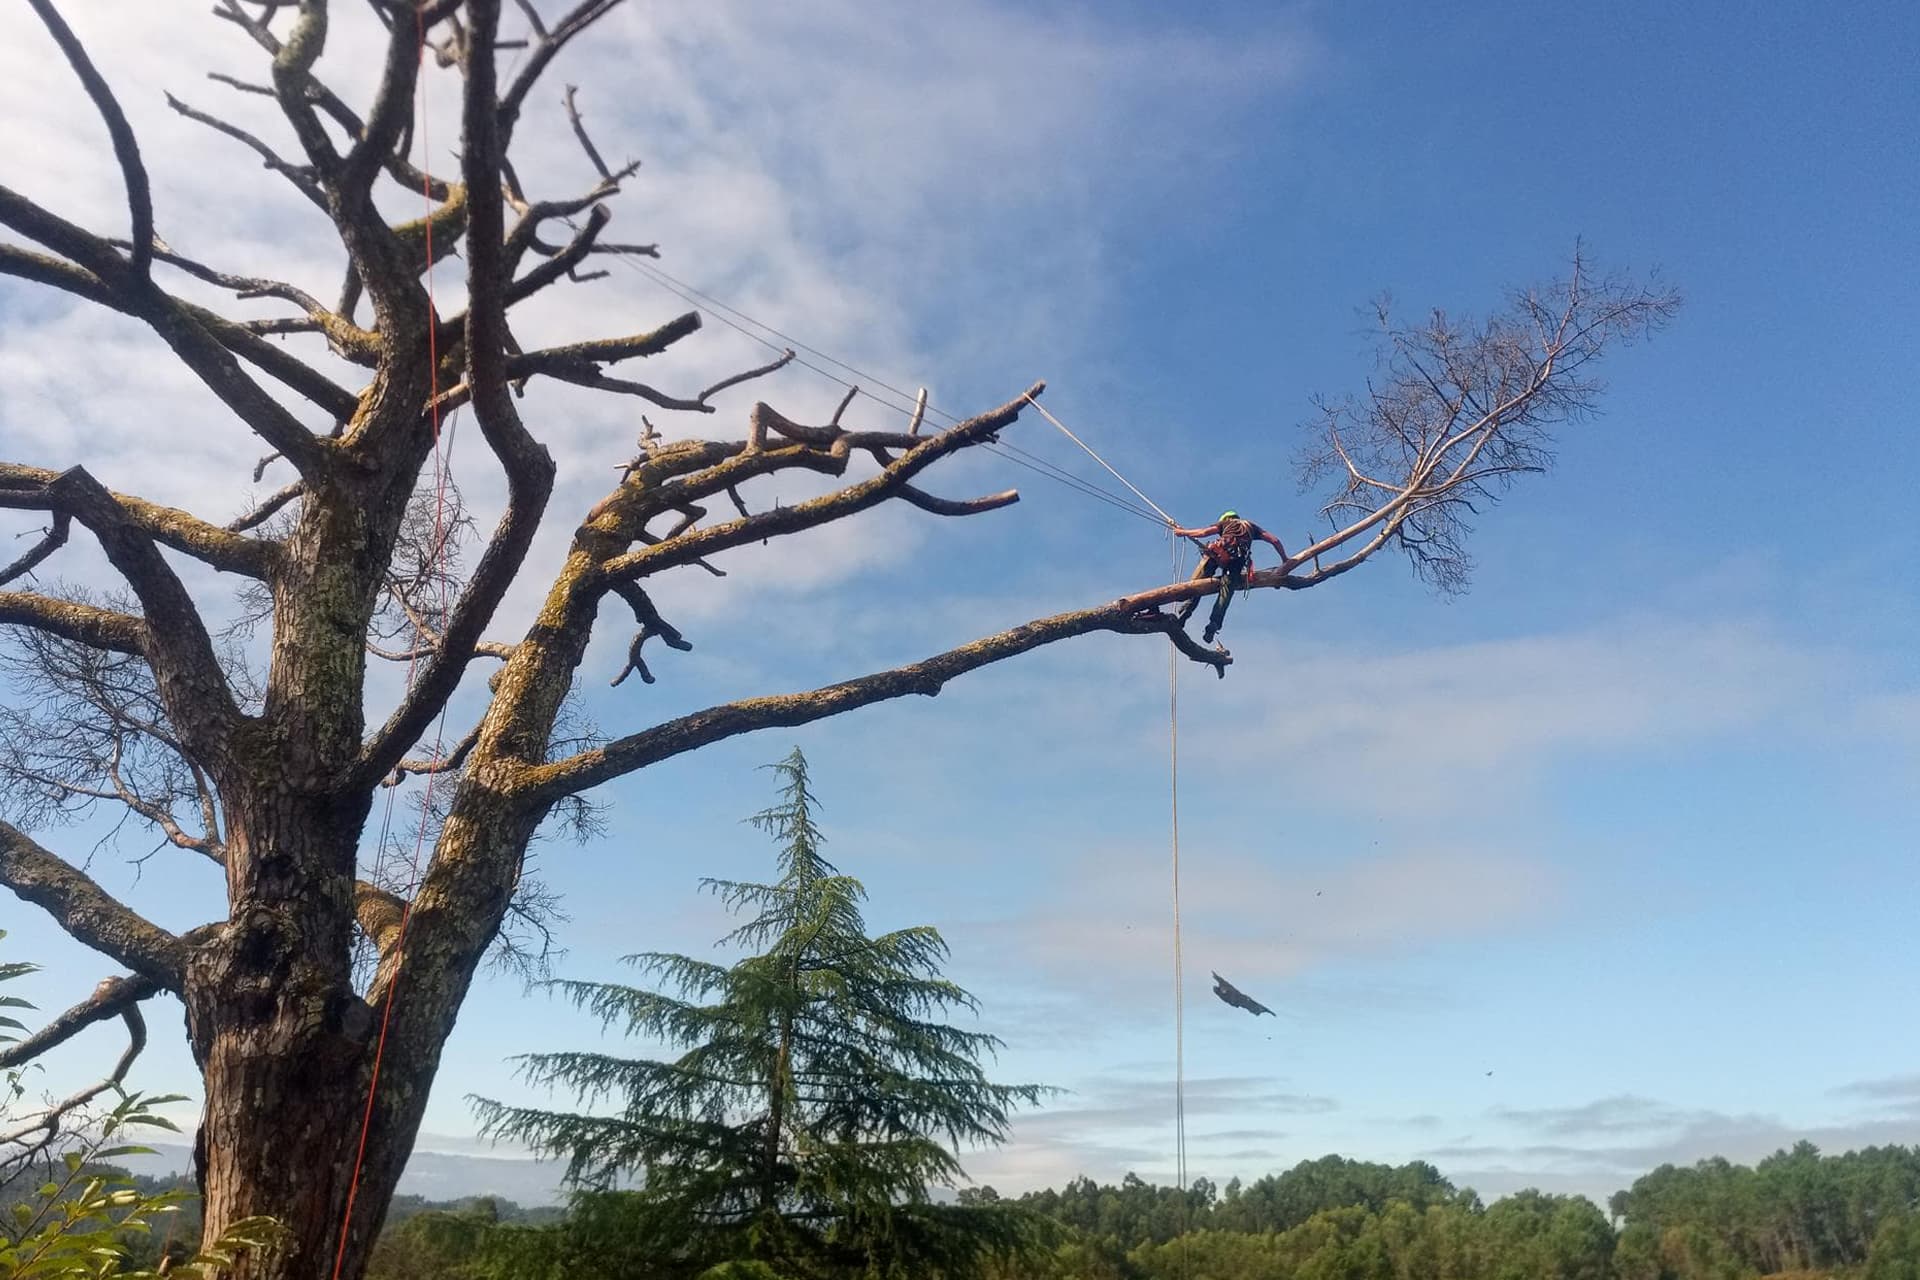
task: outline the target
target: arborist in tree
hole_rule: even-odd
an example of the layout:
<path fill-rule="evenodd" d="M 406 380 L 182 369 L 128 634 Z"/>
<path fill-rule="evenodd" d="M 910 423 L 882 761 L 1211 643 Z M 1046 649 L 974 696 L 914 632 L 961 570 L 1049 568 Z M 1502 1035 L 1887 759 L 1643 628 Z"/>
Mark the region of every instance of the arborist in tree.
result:
<path fill-rule="evenodd" d="M 1202 638 L 1207 642 L 1213 642 L 1222 625 L 1226 611 L 1235 590 L 1244 586 L 1251 567 L 1251 546 L 1255 539 L 1265 541 L 1278 551 L 1285 568 L 1288 557 L 1281 540 L 1247 519 L 1240 518 L 1236 511 L 1228 510 L 1212 525 L 1197 529 L 1174 528 L 1177 537 L 1217 539 L 1203 546 L 1201 560 L 1196 566 L 1191 580 L 1200 580 L 1219 575 L 1222 581 Z M 1201 598 L 1197 597 L 1186 602 L 1177 615 L 1183 624 L 1198 607 Z"/>

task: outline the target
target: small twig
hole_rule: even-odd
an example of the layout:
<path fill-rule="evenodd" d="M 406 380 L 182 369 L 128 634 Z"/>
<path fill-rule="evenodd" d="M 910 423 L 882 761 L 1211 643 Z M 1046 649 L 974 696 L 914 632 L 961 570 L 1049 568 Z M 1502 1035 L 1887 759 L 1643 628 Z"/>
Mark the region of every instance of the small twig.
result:
<path fill-rule="evenodd" d="M 187 118 L 207 126 L 247 146 L 260 156 L 266 168 L 282 174 L 313 203 L 324 211 L 328 208 L 325 196 L 310 171 L 286 160 L 254 135 L 213 115 L 196 109 L 169 93 L 164 97 L 170 107 Z"/>
<path fill-rule="evenodd" d="M 573 132 L 594 168 L 606 185 L 614 185 L 617 181 L 587 133 L 582 116 L 577 107 L 575 99 L 577 86 L 567 85 L 564 90 L 563 103 Z M 627 172 L 637 167 L 637 161 Z"/>
<path fill-rule="evenodd" d="M 63 512 L 54 512 L 51 523 L 34 547 L 0 571 L 0 586 L 28 573 L 66 543 L 70 530 L 70 516 Z"/>
<path fill-rule="evenodd" d="M 382 785 L 388 787 L 397 786 L 410 775 L 428 775 L 444 773 L 460 768 L 479 740 L 481 726 L 477 723 L 456 745 L 451 752 L 444 756 L 427 759 L 410 759 L 400 761 Z"/>
<path fill-rule="evenodd" d="M 840 426 L 842 416 L 859 392 L 859 386 L 850 386 L 846 394 L 840 401 L 829 422 L 830 427 L 836 428 Z"/>
<path fill-rule="evenodd" d="M 235 519 L 226 526 L 229 532 L 239 533 L 254 528 L 263 523 L 286 505 L 305 493 L 307 487 L 303 481 L 296 481 L 270 495 L 249 512 Z"/>
<path fill-rule="evenodd" d="M 911 436 L 917 436 L 923 424 L 928 402 L 928 389 L 924 386 L 919 389 L 907 434 Z"/>
<path fill-rule="evenodd" d="M 697 398 L 698 402 L 704 404 L 710 401 L 713 396 L 724 390 L 747 381 L 771 374 L 783 368 L 797 357 L 793 349 L 787 349 L 775 360 L 767 364 L 723 379 L 701 392 Z"/>
<path fill-rule="evenodd" d="M 274 90 L 269 86 L 253 84 L 219 72 L 207 72 L 207 78 L 216 82 L 224 84 L 242 92 L 271 98 L 275 96 Z"/>

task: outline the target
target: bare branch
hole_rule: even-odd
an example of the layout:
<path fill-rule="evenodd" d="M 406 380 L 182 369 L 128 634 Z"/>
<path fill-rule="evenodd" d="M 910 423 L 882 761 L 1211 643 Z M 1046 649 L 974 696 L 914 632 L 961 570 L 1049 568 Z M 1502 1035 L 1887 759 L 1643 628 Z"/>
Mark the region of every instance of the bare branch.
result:
<path fill-rule="evenodd" d="M 1474 325 L 1461 323 L 1438 311 L 1416 326 L 1396 326 L 1381 303 L 1381 370 L 1364 401 L 1320 402 L 1319 440 L 1301 455 L 1304 482 L 1332 477 L 1338 485 L 1321 510 L 1338 527 L 1301 554 L 1314 559 L 1343 547 L 1346 557 L 1325 567 L 1325 577 L 1351 568 L 1385 545 L 1399 546 L 1420 576 L 1445 593 L 1464 590 L 1472 564 L 1465 545 L 1480 504 L 1494 502 L 1517 477 L 1545 470 L 1552 460 L 1553 428 L 1590 414 L 1601 387 L 1584 370 L 1606 344 L 1633 339 L 1664 325 L 1678 306 L 1677 294 L 1618 281 L 1587 282 L 1577 256 L 1571 278 L 1560 286 L 1518 294 L 1506 312 Z"/>
<path fill-rule="evenodd" d="M 49 496 L 93 534 L 140 601 L 147 626 L 146 656 L 153 666 L 162 699 L 178 731 L 201 758 L 222 758 L 226 737 L 241 718 L 210 637 L 192 599 L 151 538 L 102 485 L 81 467 L 60 473 L 48 487 Z"/>
<path fill-rule="evenodd" d="M 137 1003 L 126 1002 L 120 1006 L 119 1015 L 127 1027 L 128 1045 L 107 1077 L 72 1094 L 30 1117 L 26 1122 L 0 1134 L 0 1145 L 16 1145 L 29 1147 L 28 1159 L 52 1143 L 57 1137 L 66 1119 L 104 1093 L 120 1085 L 147 1042 L 147 1028 Z"/>
<path fill-rule="evenodd" d="M 9 823 L 0 820 L 0 882 L 24 901 L 43 908 L 70 936 L 168 990 L 181 991 L 188 950 L 185 941 L 142 918 L 101 889 L 94 880 L 51 853 Z"/>
<path fill-rule="evenodd" d="M 138 617 L 71 601 L 62 600 L 34 593 L 0 592 L 0 625 L 22 626 L 107 651 L 144 656 L 148 640 L 146 624 Z"/>
<path fill-rule="evenodd" d="M 161 291 L 147 279 L 131 277 L 126 262 L 111 245 L 4 187 L 0 187 L 0 222 L 78 263 L 82 272 L 8 246 L 0 246 L 0 271 L 50 283 L 144 320 L 204 384 L 247 426 L 282 452 L 309 478 L 321 468 L 323 456 L 320 444 L 305 427 L 240 369 L 230 346 L 296 386 L 305 367 L 258 336 Z"/>
<path fill-rule="evenodd" d="M 813 428 L 790 422 L 762 403 L 753 412 L 766 429 L 814 447 L 806 463 L 818 470 L 843 471 L 850 450 L 874 445 L 905 448 L 904 454 L 873 477 L 809 501 L 701 529 L 667 543 L 627 553 L 604 566 L 610 578 L 638 577 L 753 541 L 813 527 L 878 504 L 894 496 L 921 471 L 954 452 L 990 440 L 1018 418 L 1022 406 L 1045 387 L 1038 382 L 1025 395 L 933 437 L 916 438 L 884 433 L 846 433 L 834 428 Z M 699 487 L 703 492 L 681 495 L 666 485 L 657 490 L 657 501 L 676 506 L 780 464 L 767 454 L 747 451 L 700 474 Z"/>
<path fill-rule="evenodd" d="M 124 1010 L 159 993 L 160 985 L 145 977 L 129 975 L 103 979 L 88 999 L 70 1008 L 38 1031 L 14 1044 L 0 1047 L 0 1071 L 36 1059 L 94 1024 L 121 1015 Z"/>
<path fill-rule="evenodd" d="M 829 426 L 838 428 L 845 412 L 859 392 L 859 386 L 850 386 L 845 394 L 838 404 L 829 422 Z"/>
<path fill-rule="evenodd" d="M 901 485 L 896 495 L 916 507 L 936 515 L 958 517 L 979 514 L 1019 502 L 1020 496 L 1016 489 L 965 500 L 944 499 L 926 493 L 911 485 Z"/>
<path fill-rule="evenodd" d="M 461 769 L 479 738 L 480 729 L 477 723 L 445 756 L 427 759 L 408 759 L 400 761 L 381 785 L 389 787 L 397 786 L 409 776 L 423 776 L 453 772 Z"/>
<path fill-rule="evenodd" d="M 563 101 L 565 110 L 574 134 L 595 170 L 605 185 L 613 186 L 639 168 L 638 162 L 632 162 L 621 171 L 620 177 L 615 176 L 597 150 L 586 130 L 575 100 L 577 87 L 570 84 L 564 88 Z"/>
<path fill-rule="evenodd" d="M 797 357 L 793 349 L 787 349 L 772 362 L 725 378 L 702 391 L 696 399 L 699 404 L 705 405 L 718 393 L 741 383 L 771 374 L 785 367 Z"/>
<path fill-rule="evenodd" d="M 329 210 L 326 197 L 312 169 L 288 161 L 254 135 L 223 119 L 193 107 L 168 92 L 164 98 L 170 108 L 184 117 L 206 126 L 246 146 L 261 158 L 264 168 L 282 175 L 311 203 L 323 211 Z"/>
<path fill-rule="evenodd" d="M 277 552 L 273 543 L 238 536 L 238 530 L 211 525 L 188 512 L 112 491 L 109 495 L 129 524 L 157 541 L 220 570 L 263 579 L 271 573 Z M 0 508 L 44 510 L 69 518 L 79 512 L 60 498 L 60 471 L 0 462 Z M 12 574 L 0 575 L 1 584 Z"/>
<path fill-rule="evenodd" d="M 1104 631 L 1126 634 L 1162 634 L 1184 640 L 1178 620 L 1153 606 L 1212 591 L 1212 585 L 1182 583 L 1091 609 L 1039 619 L 902 667 L 800 693 L 741 700 L 693 713 L 560 761 L 527 769 L 516 786 L 516 799 L 539 806 L 660 761 L 741 734 L 767 728 L 796 726 L 907 695 L 934 696 L 952 679 L 971 671 L 1068 638 Z M 1204 650 L 1189 640 L 1181 648 L 1191 659 L 1224 668 L 1231 656 L 1216 650 Z"/>
<path fill-rule="evenodd" d="M 269 86 L 251 83 L 220 72 L 207 72 L 207 79 L 229 86 L 242 93 L 270 98 L 274 97 L 274 90 Z"/>
<path fill-rule="evenodd" d="M 133 132 L 113 93 L 90 60 L 82 45 L 49 0 L 28 0 L 84 86 L 107 127 L 121 171 L 130 211 L 132 248 L 129 264 L 133 276 L 145 279 L 150 269 L 154 219 L 150 186 Z"/>
<path fill-rule="evenodd" d="M 641 656 L 642 648 L 648 639 L 658 635 L 669 647 L 690 652 L 693 646 L 680 631 L 665 620 L 642 588 L 634 583 L 624 582 L 614 584 L 613 590 L 628 603 L 641 627 L 630 644 L 626 664 L 610 681 L 611 686 L 619 686 L 630 673 L 638 673 L 644 683 L 651 684 L 656 681 Z"/>
<path fill-rule="evenodd" d="M 582 0 L 548 31 L 534 26 L 535 38 L 519 72 L 498 103 L 498 128 L 502 146 L 509 140 L 527 95 L 537 83 L 551 61 L 569 42 L 618 6 L 621 0 Z"/>
<path fill-rule="evenodd" d="M 220 271 L 176 252 L 156 241 L 154 252 L 158 259 L 204 281 L 233 291 L 243 300 L 271 296 L 288 301 L 306 311 L 310 328 L 325 335 L 336 354 L 359 363 L 371 365 L 380 353 L 378 336 L 344 320 L 307 292 L 287 283 L 260 277 L 241 276 Z M 281 321 L 259 322 L 238 322 L 253 332 L 261 332 L 260 324 L 285 326 Z"/>
<path fill-rule="evenodd" d="M 0 586 L 27 574 L 65 544 L 70 532 L 70 518 L 65 512 L 55 512 L 51 525 L 35 545 L 9 565 L 0 570 Z"/>
<path fill-rule="evenodd" d="M 308 492 L 304 481 L 296 481 L 283 487 L 263 500 L 250 511 L 226 525 L 228 531 L 239 533 L 259 526 L 291 502 Z"/>

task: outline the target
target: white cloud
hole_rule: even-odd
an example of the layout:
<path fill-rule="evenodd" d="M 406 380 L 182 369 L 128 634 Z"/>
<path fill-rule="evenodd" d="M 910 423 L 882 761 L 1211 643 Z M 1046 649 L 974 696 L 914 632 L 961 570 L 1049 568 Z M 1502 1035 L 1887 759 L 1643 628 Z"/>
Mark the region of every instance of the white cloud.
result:
<path fill-rule="evenodd" d="M 1657 619 L 1630 614 L 1580 629 L 1442 646 L 1358 636 L 1341 645 L 1251 629 L 1235 647 L 1236 667 L 1223 686 L 1205 680 L 1182 698 L 1209 728 L 1182 741 L 1182 755 L 1197 775 L 1244 779 L 1284 777 L 1287 790 L 1312 807 L 1423 821 L 1499 809 L 1530 798 L 1543 777 L 1557 765 L 1636 752 L 1659 754 L 1691 750 L 1705 740 L 1770 724 L 1813 725 L 1835 705 L 1866 697 L 1871 690 L 1851 656 L 1791 640 L 1769 625 L 1742 619 L 1674 613 Z"/>
<path fill-rule="evenodd" d="M 1210 854 L 1204 872 L 1183 880 L 1182 917 L 1187 939 L 1205 938 L 1208 964 L 1262 1003 L 1280 1004 L 1272 988 L 1320 964 L 1535 924 L 1555 908 L 1558 889 L 1554 874 L 1535 860 L 1491 851 L 1435 846 L 1344 863 L 1277 861 L 1265 850 Z M 1100 1002 L 1125 1005 L 1146 984 L 1162 980 L 1172 943 L 1166 870 L 1160 858 L 1137 850 L 1106 849 L 1081 858 L 1026 910 L 997 923 L 972 927 L 967 950 L 997 955 L 1003 963 Z M 1206 984 L 1205 972 L 1190 974 L 1196 991 Z"/>

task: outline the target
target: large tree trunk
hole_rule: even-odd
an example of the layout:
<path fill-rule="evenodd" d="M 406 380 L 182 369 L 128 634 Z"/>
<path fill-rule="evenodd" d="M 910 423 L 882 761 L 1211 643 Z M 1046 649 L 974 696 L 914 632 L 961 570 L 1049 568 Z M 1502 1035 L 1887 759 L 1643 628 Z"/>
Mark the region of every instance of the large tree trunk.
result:
<path fill-rule="evenodd" d="M 235 1275 L 243 1280 L 359 1280 L 416 1138 L 441 1055 L 475 971 L 512 897 L 514 872 L 538 815 L 509 812 L 483 778 L 462 784 L 436 845 L 438 865 L 419 888 L 404 956 L 390 940 L 367 1001 L 351 985 L 345 932 L 351 919 L 351 876 L 302 877 L 302 867 L 340 865 L 339 847 L 353 848 L 359 817 L 348 814 L 351 836 L 327 805 L 302 804 L 281 793 L 250 809 L 251 831 L 272 830 L 271 851 L 235 861 L 256 869 L 230 926 L 194 956 L 186 982 L 189 1033 L 204 1072 L 205 1107 L 198 1153 L 208 1239 L 250 1215 L 272 1216 L 290 1232 L 290 1246 L 274 1259 L 249 1259 Z"/>
<path fill-rule="evenodd" d="M 273 1217 L 289 1231 L 289 1246 L 273 1259 L 248 1259 L 236 1274 L 244 1280 L 333 1277 L 345 1225 L 347 1232 L 337 1274 L 350 1280 L 360 1277 L 412 1148 L 458 995 L 450 1002 L 428 982 L 406 989 L 406 1029 L 436 1028 L 430 1047 L 398 1034 L 402 1018 L 393 1018 L 385 1053 L 380 1053 L 380 1015 L 346 987 L 327 987 L 320 957 L 301 952 L 274 924 L 275 913 L 261 910 L 195 957 L 186 993 L 191 1035 L 203 1064 L 205 1105 L 196 1154 L 209 1240 L 244 1217 Z M 367 1105 L 378 1053 L 378 1076 L 371 1113 Z"/>

